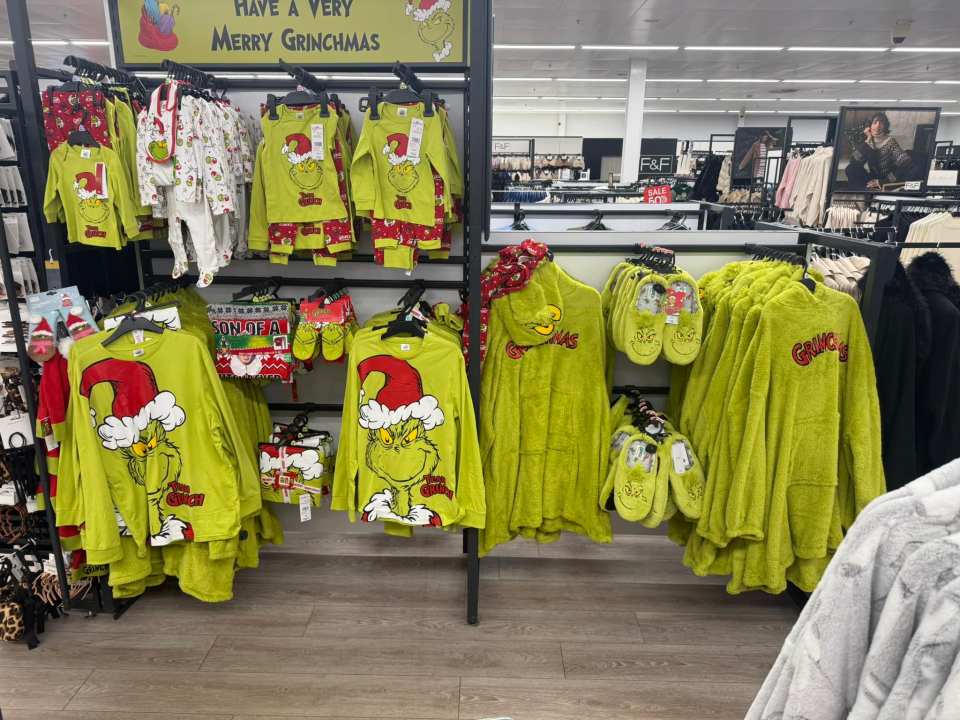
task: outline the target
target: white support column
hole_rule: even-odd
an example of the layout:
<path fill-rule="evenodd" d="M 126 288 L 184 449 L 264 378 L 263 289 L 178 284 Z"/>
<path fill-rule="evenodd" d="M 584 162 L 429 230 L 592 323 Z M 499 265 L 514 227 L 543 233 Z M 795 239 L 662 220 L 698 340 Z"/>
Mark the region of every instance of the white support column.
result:
<path fill-rule="evenodd" d="M 621 168 L 621 182 L 628 183 L 636 182 L 638 178 L 641 149 L 645 95 L 645 88 L 647 69 L 647 64 L 645 60 L 631 60 L 628 89 L 625 133 L 623 145 Z"/>

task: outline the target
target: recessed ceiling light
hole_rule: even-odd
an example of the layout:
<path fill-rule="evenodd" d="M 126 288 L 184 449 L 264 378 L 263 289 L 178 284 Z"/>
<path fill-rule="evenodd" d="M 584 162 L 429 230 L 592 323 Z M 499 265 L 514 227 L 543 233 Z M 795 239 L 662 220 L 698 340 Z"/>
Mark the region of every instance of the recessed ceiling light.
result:
<path fill-rule="evenodd" d="M 41 46 L 65 46 L 69 44 L 69 42 L 65 40 L 38 40 L 33 40 L 31 44 Z"/>
<path fill-rule="evenodd" d="M 110 42 L 107 40 L 71 40 L 70 44 L 78 46 L 109 46 Z"/>
<path fill-rule="evenodd" d="M 786 48 L 789 51 L 812 52 L 884 52 L 888 49 L 885 47 L 862 47 L 840 46 L 791 46 Z"/>
<path fill-rule="evenodd" d="M 743 52 L 759 51 L 760 52 L 768 51 L 772 52 L 784 50 L 783 46 L 701 46 L 697 45 L 691 46 L 684 46 L 684 50 L 695 51 L 720 51 Z"/>
<path fill-rule="evenodd" d="M 701 83 L 705 81 L 701 79 L 690 79 L 686 78 L 674 79 L 648 78 L 646 80 L 647 83 L 659 82 L 660 83 Z"/>
<path fill-rule="evenodd" d="M 777 98 L 783 102 L 836 102 L 839 101 L 835 98 L 823 98 L 817 97 L 815 98 Z"/>
<path fill-rule="evenodd" d="M 771 79 L 762 79 L 740 78 L 721 78 L 717 79 L 707 79 L 707 83 L 779 83 L 781 80 Z"/>
<path fill-rule="evenodd" d="M 492 80 L 502 82 L 547 82 L 552 81 L 552 78 L 546 77 L 494 77 Z"/>
<path fill-rule="evenodd" d="M 852 84 L 856 83 L 856 80 L 848 79 L 785 79 L 781 82 L 787 83 L 802 84 Z"/>
<path fill-rule="evenodd" d="M 896 47 L 891 49 L 892 52 L 913 53 L 956 53 L 960 52 L 960 47 Z"/>
<path fill-rule="evenodd" d="M 674 51 L 680 48 L 676 45 L 580 45 L 581 49 L 585 50 L 602 51 L 644 51 L 648 50 L 655 51 Z"/>
<path fill-rule="evenodd" d="M 568 77 L 566 78 L 556 78 L 557 82 L 577 82 L 614 83 L 625 83 L 629 81 L 625 78 L 572 78 Z"/>
<path fill-rule="evenodd" d="M 865 79 L 857 81 L 861 84 L 932 84 L 933 80 L 871 80 Z"/>
<path fill-rule="evenodd" d="M 575 50 L 577 46 L 573 45 L 556 44 L 558 45 L 544 44 L 494 44 L 494 49 L 509 50 Z"/>
<path fill-rule="evenodd" d="M 956 103 L 958 100 L 950 99 L 902 99 L 898 102 L 909 103 L 915 103 L 938 104 L 949 104 Z"/>

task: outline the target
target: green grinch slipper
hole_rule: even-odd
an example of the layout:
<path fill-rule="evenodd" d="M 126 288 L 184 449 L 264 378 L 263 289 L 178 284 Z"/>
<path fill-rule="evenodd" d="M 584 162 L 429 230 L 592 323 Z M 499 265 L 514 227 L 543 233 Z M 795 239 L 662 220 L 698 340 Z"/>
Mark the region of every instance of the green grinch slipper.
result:
<path fill-rule="evenodd" d="M 670 362 L 676 365 L 686 365 L 692 363 L 698 355 L 702 340 L 703 328 L 703 313 L 699 298 L 699 291 L 696 281 L 687 273 L 682 270 L 666 276 L 666 290 L 664 306 L 665 322 L 663 333 L 663 355 Z"/>
<path fill-rule="evenodd" d="M 330 362 L 335 362 L 341 359 L 344 355 L 346 351 L 346 340 L 347 330 L 345 326 L 335 323 L 326 323 L 323 327 L 320 334 L 321 338 L 322 354 L 325 361 Z"/>
<path fill-rule="evenodd" d="M 642 276 L 637 280 L 634 292 L 631 296 L 631 302 L 624 312 L 624 350 L 631 361 L 640 365 L 651 365 L 659 357 L 663 345 L 666 316 L 664 312 L 664 297 L 666 290 L 666 279 L 661 275 L 652 272 Z"/>
<path fill-rule="evenodd" d="M 613 486 L 614 503 L 619 515 L 627 521 L 640 522 L 650 515 L 656 492 L 656 480 L 659 465 L 656 450 L 656 445 L 650 437 L 644 433 L 636 433 L 624 444 L 617 462 Z"/>
<path fill-rule="evenodd" d="M 672 495 L 680 511 L 687 519 L 694 520 L 700 518 L 701 514 L 706 481 L 701 465 L 688 441 L 683 435 L 673 432 L 663 444 L 669 448 L 669 479 Z"/>
<path fill-rule="evenodd" d="M 667 515 L 671 505 L 669 481 L 669 460 L 662 444 L 653 443 L 653 451 L 656 455 L 657 461 L 654 482 L 654 496 L 650 512 L 647 517 L 640 520 L 641 524 L 648 528 L 656 528 L 667 519 L 676 513 L 676 507 L 672 508 L 671 515 Z"/>
<path fill-rule="evenodd" d="M 317 353 L 317 342 L 318 334 L 316 329 L 310 322 L 300 322 L 296 330 L 292 347 L 293 354 L 296 359 L 305 362 L 313 359 Z"/>

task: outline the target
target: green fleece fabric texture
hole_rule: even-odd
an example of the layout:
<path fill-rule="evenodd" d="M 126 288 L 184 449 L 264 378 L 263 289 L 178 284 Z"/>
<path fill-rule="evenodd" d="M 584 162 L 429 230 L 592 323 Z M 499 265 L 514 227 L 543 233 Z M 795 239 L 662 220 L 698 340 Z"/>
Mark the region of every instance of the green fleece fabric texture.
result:
<path fill-rule="evenodd" d="M 884 492 L 878 405 L 872 355 L 856 301 L 817 282 L 814 293 L 798 282 L 800 269 L 780 262 L 735 263 L 700 280 L 706 324 L 702 349 L 691 368 L 680 399 L 675 395 L 670 402 L 680 410 L 678 430 L 690 439 L 706 478 L 702 515 L 693 523 L 678 515 L 669 522 L 669 537 L 686 546 L 684 563 L 699 575 L 730 575 L 729 593 L 757 589 L 782 593 L 788 581 L 812 591 L 848 527 L 869 501 Z"/>
<path fill-rule="evenodd" d="M 608 394 L 605 378 L 606 351 L 600 294 L 572 278 L 553 262 L 542 262 L 525 288 L 492 301 L 488 332 L 488 351 L 483 370 L 481 390 L 480 439 L 487 505 L 487 523 L 480 535 L 480 549 L 483 554 L 519 535 L 542 542 L 556 541 L 562 531 L 574 531 L 600 543 L 613 540 L 609 516 L 599 505 L 600 492 L 606 478 L 610 440 Z"/>

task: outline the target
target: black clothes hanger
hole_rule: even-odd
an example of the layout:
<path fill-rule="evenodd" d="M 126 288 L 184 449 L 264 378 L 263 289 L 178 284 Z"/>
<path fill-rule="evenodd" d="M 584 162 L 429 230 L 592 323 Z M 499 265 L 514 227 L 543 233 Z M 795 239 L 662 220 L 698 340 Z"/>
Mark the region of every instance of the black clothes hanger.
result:
<path fill-rule="evenodd" d="M 511 230 L 522 231 L 532 231 L 525 221 L 525 212 L 521 210 L 520 203 L 514 203 L 514 217 L 513 222 L 510 227 Z"/>
<path fill-rule="evenodd" d="M 68 144 L 72 146 L 76 146 L 97 148 L 101 146 L 86 128 L 89 118 L 89 113 L 84 108 L 82 121 L 78 129 L 70 132 L 67 139 Z"/>
<path fill-rule="evenodd" d="M 601 211 L 598 209 L 593 211 L 593 219 L 584 226 L 572 228 L 569 230 L 580 231 L 610 231 L 611 229 L 602 222 L 603 216 Z"/>
<path fill-rule="evenodd" d="M 245 287 L 239 291 L 233 294 L 233 300 L 237 301 L 247 297 L 256 298 L 266 296 L 277 297 L 277 293 L 282 283 L 282 278 L 275 276 L 266 279 L 259 283 Z"/>
<path fill-rule="evenodd" d="M 385 331 L 381 336 L 382 339 L 387 339 L 391 337 L 405 335 L 413 336 L 421 338 L 425 337 L 426 331 L 426 323 L 410 315 L 402 315 L 387 323 L 384 327 Z"/>
<path fill-rule="evenodd" d="M 110 345 L 131 332 L 138 330 L 159 334 L 164 333 L 164 327 L 153 322 L 143 317 L 133 314 L 129 314 L 124 316 L 120 323 L 109 337 L 102 342 L 102 346 L 106 346 Z"/>
<path fill-rule="evenodd" d="M 327 298 L 331 298 L 341 292 L 347 285 L 346 280 L 341 277 L 337 277 L 322 282 L 318 289 L 308 297 L 308 300 L 314 300 Z"/>

